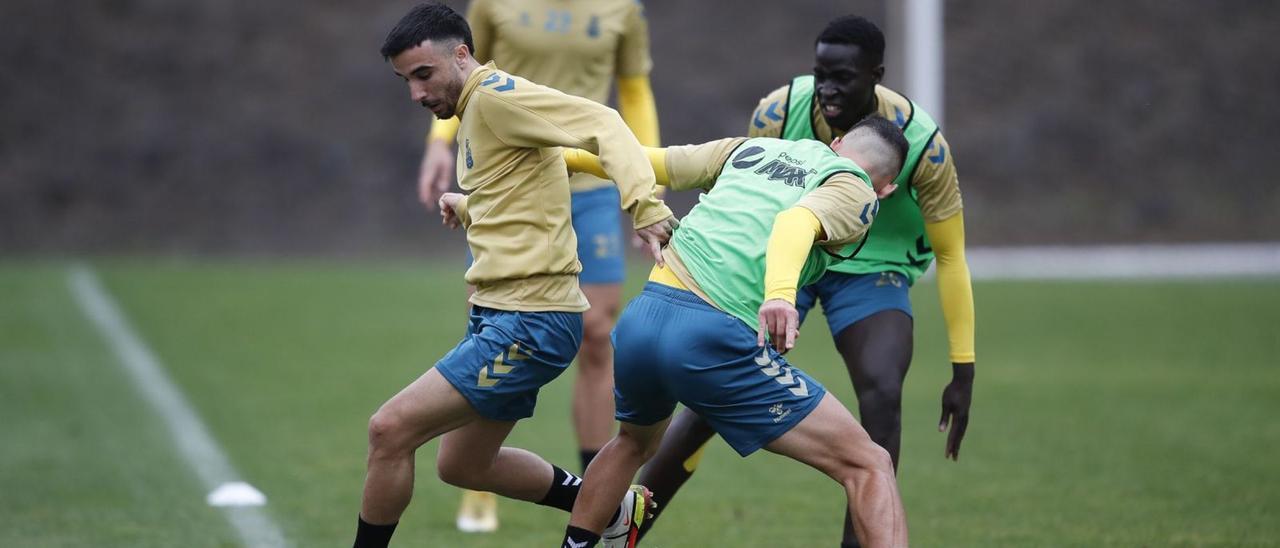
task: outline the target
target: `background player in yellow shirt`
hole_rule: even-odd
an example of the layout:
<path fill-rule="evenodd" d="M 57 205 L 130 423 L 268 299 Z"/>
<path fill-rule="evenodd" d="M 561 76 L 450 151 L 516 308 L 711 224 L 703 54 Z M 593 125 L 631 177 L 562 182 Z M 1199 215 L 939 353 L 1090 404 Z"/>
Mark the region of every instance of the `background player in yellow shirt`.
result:
<path fill-rule="evenodd" d="M 564 92 L 604 104 L 616 82 L 619 112 L 640 141 L 645 146 L 659 146 L 659 135 L 656 111 L 648 76 L 651 68 L 647 25 L 641 4 L 635 0 L 594 0 L 589 2 L 556 0 L 474 0 L 468 5 L 467 18 L 472 30 L 478 61 L 494 60 L 501 69 Z M 573 228 L 578 238 L 578 255 L 583 267 L 579 281 L 591 307 L 584 315 L 584 334 L 574 378 L 572 414 L 582 470 L 613 433 L 612 354 L 608 336 L 619 311 L 624 270 L 624 236 L 620 225 L 617 189 L 607 181 L 586 173 L 571 176 Z M 457 129 L 457 119 L 439 119 L 434 123 L 426 143 L 419 183 L 420 200 L 431 209 L 439 195 L 449 190 L 453 179 L 454 157 L 450 149 Z M 483 532 L 497 527 L 494 498 L 467 493 L 458 514 L 459 529 Z"/>
<path fill-rule="evenodd" d="M 908 158 L 896 181 L 899 190 L 885 199 L 865 245 L 854 259 L 840 263 L 818 282 L 801 290 L 796 303 L 802 318 L 820 301 L 836 346 L 845 362 L 858 399 L 861 422 L 874 441 L 887 449 L 897 466 L 900 445 L 902 387 L 912 357 L 913 323 L 908 290 L 936 256 L 940 299 L 949 339 L 953 379 L 943 391 L 940 431 L 950 425 L 944 456 L 956 459 L 967 426 L 974 374 L 974 313 L 969 271 L 965 261 L 962 204 L 951 148 L 926 112 L 900 94 L 881 85 L 885 40 L 879 28 L 864 18 L 849 15 L 832 21 L 815 40 L 815 63 L 812 74 L 798 77 L 762 98 L 749 123 L 748 134 L 753 137 L 779 137 L 790 140 L 816 139 L 828 144 L 865 118 L 879 116 L 902 127 L 910 144 Z M 703 446 L 714 433 L 706 422 L 687 410 L 674 420 L 658 454 L 637 480 L 652 490 L 661 510 L 697 466 Z M 845 546 L 857 546 L 851 522 L 846 518 Z"/>
<path fill-rule="evenodd" d="M 370 420 L 368 462 L 355 547 L 385 547 L 413 493 L 415 450 L 436 437 L 441 438 L 436 461 L 438 476 L 448 483 L 570 511 L 581 481 L 530 452 L 502 445 L 517 421 L 532 415 L 539 388 L 557 377 L 572 362 L 582 338 L 582 313 L 589 306 L 578 285 L 579 262 L 570 222 L 569 183 L 561 146 L 597 151 L 621 191 L 621 207 L 631 214 L 633 225 L 661 263 L 660 246 L 668 240 L 675 222 L 670 211 L 655 194 L 655 179 L 643 148 L 613 110 L 477 63 L 472 54 L 471 33 L 464 18 L 439 3 L 415 6 L 390 32 L 380 52 L 408 84 L 411 98 L 441 117 L 459 117 L 459 185 L 467 194 L 447 193 L 438 200 L 446 225 L 463 226 L 474 260 L 465 277 L 475 288 L 467 334 L 459 344 L 422 375 L 382 405 Z M 635 508 L 648 506 L 643 489 L 627 494 L 614 520 L 614 531 L 632 537 L 638 522 L 630 518 Z"/>

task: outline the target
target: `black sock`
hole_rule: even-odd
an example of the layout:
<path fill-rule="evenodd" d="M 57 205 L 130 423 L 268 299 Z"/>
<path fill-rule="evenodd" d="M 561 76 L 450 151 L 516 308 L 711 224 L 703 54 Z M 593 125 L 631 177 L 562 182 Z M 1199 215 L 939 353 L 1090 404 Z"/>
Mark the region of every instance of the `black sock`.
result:
<path fill-rule="evenodd" d="M 600 539 L 599 535 L 583 529 L 570 525 L 567 526 L 564 540 L 562 544 L 562 548 L 591 548 L 596 546 Z"/>
<path fill-rule="evenodd" d="M 862 548 L 856 539 L 854 540 L 846 540 L 841 542 L 841 548 Z"/>
<path fill-rule="evenodd" d="M 353 548 L 383 548 L 387 547 L 398 522 L 387 525 L 377 525 L 369 523 L 359 516 L 357 533 Z"/>
<path fill-rule="evenodd" d="M 592 450 L 590 449 L 580 449 L 579 453 L 581 465 L 581 469 L 584 473 L 590 463 L 595 457 L 599 453 L 599 449 Z"/>
<path fill-rule="evenodd" d="M 552 507 L 571 512 L 582 483 L 581 478 L 552 464 L 553 472 L 553 480 L 549 490 L 538 504 Z"/>

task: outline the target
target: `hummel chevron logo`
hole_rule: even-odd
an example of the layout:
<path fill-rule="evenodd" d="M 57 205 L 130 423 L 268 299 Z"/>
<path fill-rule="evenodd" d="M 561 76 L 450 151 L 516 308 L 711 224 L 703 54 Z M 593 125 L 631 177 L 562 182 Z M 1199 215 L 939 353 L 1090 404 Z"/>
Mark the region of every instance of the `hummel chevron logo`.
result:
<path fill-rule="evenodd" d="M 775 376 L 775 381 L 783 385 L 789 385 L 794 382 L 794 378 L 790 367 L 783 367 L 782 370 L 782 376 Z"/>
<path fill-rule="evenodd" d="M 808 395 L 807 384 L 803 378 L 795 377 L 790 366 L 784 366 L 769 357 L 767 349 L 762 351 L 761 355 L 754 358 L 755 363 L 761 368 L 761 372 L 772 378 L 781 385 L 786 386 L 794 384 L 798 384 L 798 386 L 790 387 L 789 391 L 793 394 L 799 397 L 804 397 Z"/>
<path fill-rule="evenodd" d="M 572 485 L 577 486 L 582 482 L 582 478 L 576 476 L 572 474 L 568 474 L 562 483 L 562 486 L 567 486 Z"/>
<path fill-rule="evenodd" d="M 807 384 L 802 378 L 796 379 L 799 383 L 799 387 L 789 388 L 790 392 L 799 397 L 804 397 L 808 396 Z"/>
<path fill-rule="evenodd" d="M 576 542 L 571 538 L 566 538 L 566 542 L 563 548 L 583 548 L 589 543 L 586 541 Z"/>
<path fill-rule="evenodd" d="M 780 365 L 773 361 L 768 355 L 768 352 L 766 348 L 759 357 L 755 358 L 756 364 L 760 366 L 765 374 L 771 377 L 774 377 L 778 375 L 780 371 Z"/>
<path fill-rule="evenodd" d="M 488 87 L 493 86 L 499 82 L 504 76 L 498 73 L 494 73 L 484 80 L 480 82 L 480 86 Z M 515 88 L 515 83 L 513 79 L 509 77 L 506 77 L 506 81 L 501 85 L 492 88 L 499 92 L 509 91 Z"/>
<path fill-rule="evenodd" d="M 755 358 L 755 363 L 759 366 L 763 367 L 771 364 L 772 360 L 768 355 L 767 349 L 762 351 L 761 355 Z"/>
<path fill-rule="evenodd" d="M 510 372 L 518 363 L 512 363 L 508 365 L 508 362 L 515 362 L 522 361 L 529 358 L 529 354 L 522 354 L 518 345 L 513 343 L 504 354 L 498 355 L 494 360 L 491 366 L 482 367 L 478 374 L 477 382 L 478 386 L 487 388 L 495 385 L 501 380 L 501 376 L 505 375 Z"/>

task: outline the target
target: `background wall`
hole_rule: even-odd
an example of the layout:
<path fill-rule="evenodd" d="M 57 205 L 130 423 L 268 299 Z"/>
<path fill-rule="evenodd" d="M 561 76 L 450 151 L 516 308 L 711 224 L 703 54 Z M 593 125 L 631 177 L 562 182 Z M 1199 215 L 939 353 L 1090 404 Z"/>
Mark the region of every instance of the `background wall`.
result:
<path fill-rule="evenodd" d="M 106 0 L 90 3 L 11 0 L 0 4 L 0 19 L 8 22 L 0 46 L 0 255 L 91 253 L 204 253 L 250 255 L 416 255 L 437 247 L 461 248 L 461 235 L 447 233 L 416 201 L 416 174 L 429 113 L 408 100 L 406 90 L 377 53 L 382 37 L 413 2 L 190 0 Z M 1280 16 L 1280 3 L 1248 0 L 1091 2 L 1087 3 L 952 0 L 946 3 L 947 133 L 959 165 L 971 245 L 1152 241 L 1269 240 L 1280 234 L 1280 199 L 1270 167 L 1280 135 L 1280 52 L 1270 37 Z M 812 40 L 830 17 L 859 12 L 883 24 L 885 9 L 880 1 L 653 1 L 647 2 L 655 60 L 654 81 L 665 143 L 679 144 L 742 134 L 757 98 L 811 67 Z M 889 51 L 890 82 L 896 81 L 895 52 Z M 682 211 L 696 198 L 676 197 Z"/>

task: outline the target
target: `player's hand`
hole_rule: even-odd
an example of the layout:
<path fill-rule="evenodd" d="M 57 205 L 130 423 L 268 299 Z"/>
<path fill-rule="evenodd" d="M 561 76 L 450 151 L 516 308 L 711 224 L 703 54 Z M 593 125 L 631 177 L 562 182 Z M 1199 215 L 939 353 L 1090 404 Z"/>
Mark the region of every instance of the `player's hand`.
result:
<path fill-rule="evenodd" d="M 461 221 L 455 210 L 457 203 L 465 196 L 458 193 L 446 192 L 441 195 L 438 200 L 438 204 L 443 224 L 451 229 L 456 229 L 461 225 Z"/>
<path fill-rule="evenodd" d="M 420 169 L 418 185 L 419 199 L 430 212 L 437 204 L 438 198 L 452 187 L 455 172 L 454 159 L 450 145 L 447 142 L 429 138 Z"/>
<path fill-rule="evenodd" d="M 783 299 L 770 299 L 762 304 L 758 313 L 758 347 L 765 347 L 767 333 L 774 347 L 780 354 L 784 354 L 795 346 L 798 337 L 799 319 L 797 310 L 793 304 Z"/>
<path fill-rule="evenodd" d="M 957 460 L 960 446 L 966 431 L 969 420 L 969 410 L 971 401 L 974 375 L 974 363 L 961 364 L 956 362 L 953 366 L 953 379 L 945 388 L 942 395 L 942 414 L 939 425 L 939 432 L 946 431 L 949 422 L 951 429 L 947 437 L 944 457 Z"/>
<path fill-rule="evenodd" d="M 679 223 L 672 215 L 658 222 L 636 230 L 636 236 L 642 240 L 644 246 L 650 252 L 658 266 L 664 267 L 665 263 L 661 251 L 662 246 L 666 245 Z"/>

